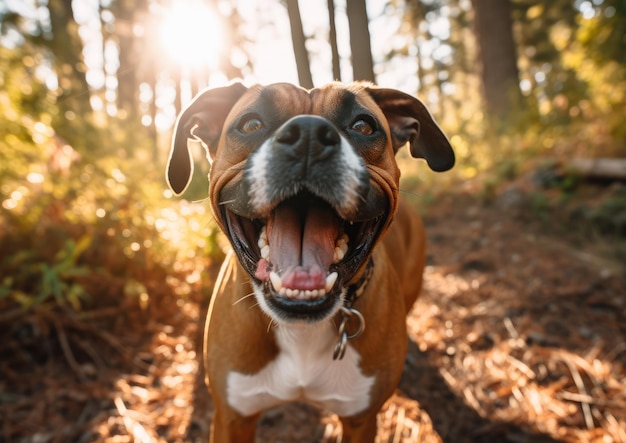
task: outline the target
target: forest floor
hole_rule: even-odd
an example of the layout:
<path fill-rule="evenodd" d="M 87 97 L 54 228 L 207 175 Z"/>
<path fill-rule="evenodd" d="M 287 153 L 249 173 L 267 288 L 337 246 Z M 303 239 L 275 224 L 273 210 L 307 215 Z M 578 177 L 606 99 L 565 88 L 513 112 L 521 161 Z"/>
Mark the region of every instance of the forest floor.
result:
<path fill-rule="evenodd" d="M 400 387 L 379 414 L 379 442 L 626 442 L 626 280 L 623 261 L 611 257 L 610 251 L 619 245 L 608 237 L 580 236 L 566 225 L 545 220 L 515 196 L 515 187 L 487 202 L 461 191 L 454 196 L 440 196 L 424 210 L 430 249 L 424 291 L 409 316 L 410 347 Z M 0 442 L 46 443 L 51 442 L 207 442 L 213 404 L 202 382 L 200 340 L 210 287 L 183 300 L 163 280 L 149 284 L 150 302 L 144 303 L 117 296 L 124 282 L 104 280 L 93 284 L 106 296 L 118 302 L 80 312 L 8 310 L 0 314 Z M 266 412 L 258 425 L 257 442 L 334 442 L 341 431 L 337 417 L 297 403 Z"/>

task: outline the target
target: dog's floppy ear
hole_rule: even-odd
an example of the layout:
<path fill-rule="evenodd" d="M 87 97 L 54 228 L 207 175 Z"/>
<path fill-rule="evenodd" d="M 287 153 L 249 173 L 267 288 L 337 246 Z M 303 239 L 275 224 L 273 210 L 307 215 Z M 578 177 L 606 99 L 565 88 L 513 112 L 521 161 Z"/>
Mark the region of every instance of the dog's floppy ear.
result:
<path fill-rule="evenodd" d="M 452 168 L 455 162 L 455 156 L 448 139 L 436 123 L 424 104 L 416 98 L 397 90 L 373 87 L 366 88 L 371 97 L 375 100 L 387 119 L 391 129 L 393 147 L 396 152 L 408 142 L 411 155 L 415 157 L 424 158 L 432 170 L 440 172 Z"/>
<path fill-rule="evenodd" d="M 189 106 L 181 112 L 175 124 L 173 139 L 167 166 L 167 181 L 173 191 L 178 195 L 185 191 L 191 180 L 194 166 L 193 161 L 188 145 L 188 139 L 194 139 L 202 143 L 206 150 L 208 159 L 211 163 L 217 146 L 225 119 L 233 106 L 246 91 L 247 87 L 240 83 L 234 83 L 228 86 L 204 90 L 197 95 Z"/>

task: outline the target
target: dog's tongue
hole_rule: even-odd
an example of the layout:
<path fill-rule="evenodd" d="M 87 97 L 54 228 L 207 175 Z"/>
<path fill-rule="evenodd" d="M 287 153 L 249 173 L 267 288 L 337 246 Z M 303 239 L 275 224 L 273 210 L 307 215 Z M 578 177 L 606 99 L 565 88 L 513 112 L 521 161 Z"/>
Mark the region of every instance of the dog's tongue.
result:
<path fill-rule="evenodd" d="M 324 288 L 326 276 L 333 259 L 336 240 L 339 232 L 339 222 L 330 208 L 320 203 L 316 202 L 298 210 L 290 205 L 284 204 L 276 208 L 267 226 L 270 254 L 269 259 L 274 271 L 281 277 L 283 286 L 287 288 L 302 290 L 311 290 Z"/>

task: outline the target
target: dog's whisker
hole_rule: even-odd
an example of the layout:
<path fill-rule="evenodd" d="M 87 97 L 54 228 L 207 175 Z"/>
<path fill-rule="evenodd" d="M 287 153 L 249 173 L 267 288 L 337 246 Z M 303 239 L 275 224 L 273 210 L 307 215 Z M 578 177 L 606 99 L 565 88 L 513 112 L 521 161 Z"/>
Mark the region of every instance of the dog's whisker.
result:
<path fill-rule="evenodd" d="M 234 302 L 232 306 L 234 306 L 240 303 L 246 299 L 252 296 L 254 296 L 254 292 L 253 292 L 241 297 L 241 298 Z"/>
<path fill-rule="evenodd" d="M 218 202 L 218 205 L 225 205 L 233 203 L 237 200 L 233 199 L 231 200 L 229 200 Z"/>
<path fill-rule="evenodd" d="M 197 204 L 203 204 L 209 202 L 210 202 L 208 195 L 206 198 L 201 199 L 197 200 L 194 200 L 190 203 Z"/>
<path fill-rule="evenodd" d="M 420 199 L 424 199 L 425 198 L 421 195 L 417 193 L 401 189 L 397 189 L 398 191 L 399 192 L 404 194 L 413 196 Z"/>
<path fill-rule="evenodd" d="M 277 326 L 277 324 L 273 318 L 270 318 L 270 322 L 268 324 L 267 331 L 266 329 L 266 334 L 269 334 L 271 330 L 274 326 Z"/>

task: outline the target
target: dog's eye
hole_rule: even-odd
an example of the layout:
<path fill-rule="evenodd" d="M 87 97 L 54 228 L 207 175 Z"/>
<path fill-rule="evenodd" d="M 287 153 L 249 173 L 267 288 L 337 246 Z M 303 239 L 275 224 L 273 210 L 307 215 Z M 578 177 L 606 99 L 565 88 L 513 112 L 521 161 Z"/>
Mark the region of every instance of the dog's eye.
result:
<path fill-rule="evenodd" d="M 254 116 L 249 116 L 251 117 L 244 118 L 240 123 L 238 128 L 242 133 L 246 134 L 250 134 L 255 132 L 259 130 L 264 126 L 261 120 Z"/>
<path fill-rule="evenodd" d="M 374 133 L 376 126 L 375 122 L 370 117 L 366 116 L 360 117 L 352 123 L 351 128 L 354 131 L 366 136 L 371 135 Z"/>

